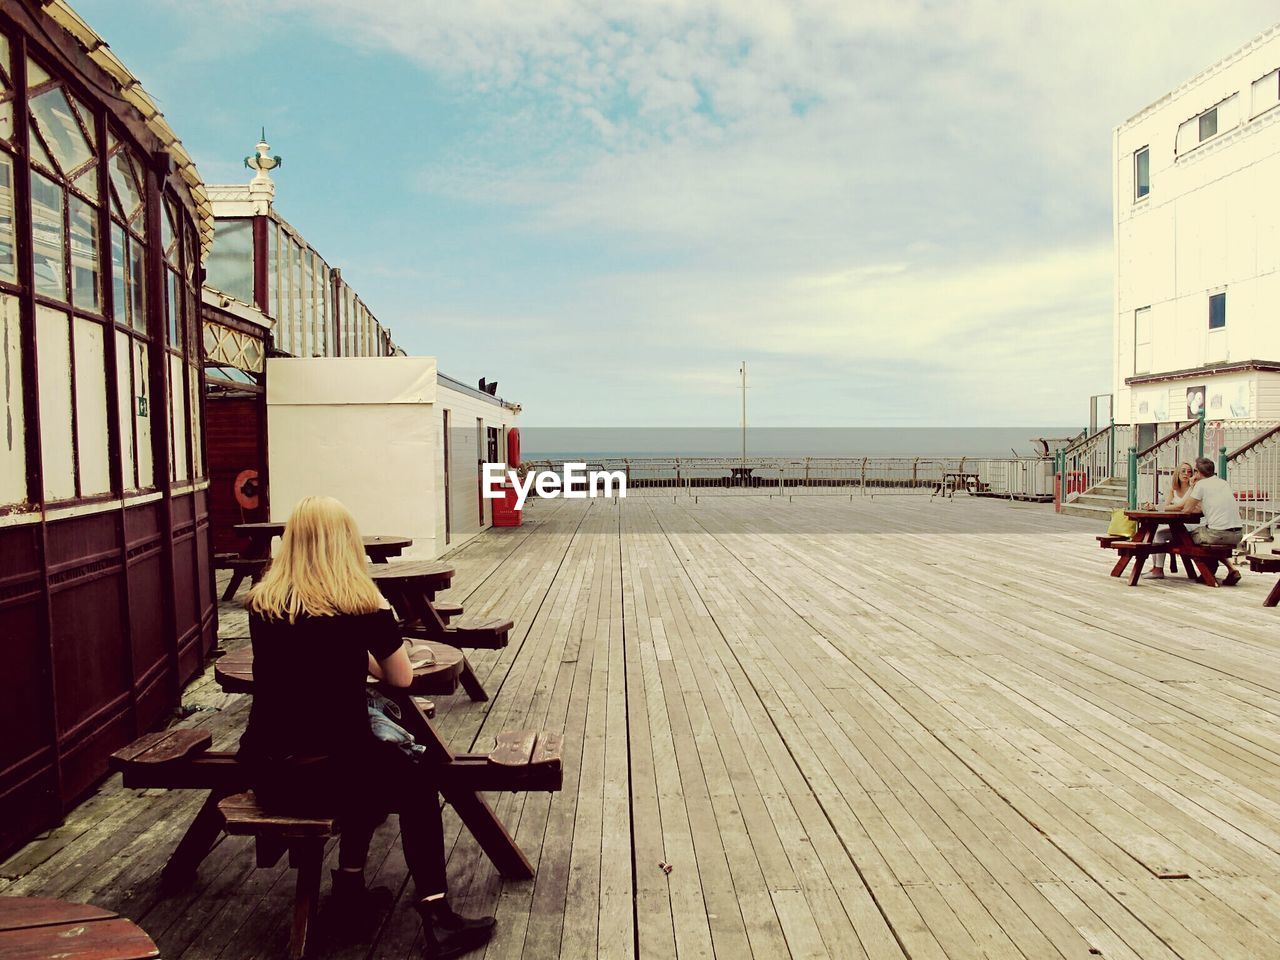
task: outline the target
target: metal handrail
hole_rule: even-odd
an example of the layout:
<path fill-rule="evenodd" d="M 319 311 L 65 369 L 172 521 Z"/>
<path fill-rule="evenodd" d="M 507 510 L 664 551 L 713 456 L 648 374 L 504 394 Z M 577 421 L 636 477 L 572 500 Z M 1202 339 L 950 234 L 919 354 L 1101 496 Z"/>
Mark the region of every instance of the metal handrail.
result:
<path fill-rule="evenodd" d="M 1142 450 L 1137 451 L 1137 456 L 1140 460 L 1155 451 L 1162 446 L 1177 439 L 1183 434 L 1197 426 L 1200 420 L 1192 420 L 1164 437 L 1158 439 L 1153 443 Z"/>
<path fill-rule="evenodd" d="M 1260 445 L 1276 435 L 1280 433 L 1280 424 L 1278 424 L 1255 437 L 1228 454 L 1227 459 L 1229 463 L 1246 454 L 1256 447 Z"/>

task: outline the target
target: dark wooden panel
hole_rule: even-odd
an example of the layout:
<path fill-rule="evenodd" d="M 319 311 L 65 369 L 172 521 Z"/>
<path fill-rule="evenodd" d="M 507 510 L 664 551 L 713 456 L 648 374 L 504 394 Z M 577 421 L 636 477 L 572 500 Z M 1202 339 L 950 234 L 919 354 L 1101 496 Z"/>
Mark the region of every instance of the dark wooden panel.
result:
<path fill-rule="evenodd" d="M 40 526 L 36 524 L 24 524 L 20 526 L 0 528 L 0 582 L 15 576 L 39 574 L 39 542 Z"/>
<path fill-rule="evenodd" d="M 184 537 L 175 537 L 173 544 L 174 579 L 177 601 L 175 616 L 176 635 L 181 638 L 199 624 L 199 613 L 198 604 L 199 592 L 196 582 L 197 571 L 195 554 L 196 540 L 194 534 Z"/>
<path fill-rule="evenodd" d="M 235 494 L 235 479 L 245 470 L 257 470 L 260 478 L 266 477 L 265 453 L 260 443 L 264 398 L 224 398 L 208 397 L 205 405 L 206 415 L 205 431 L 209 478 L 209 503 L 214 549 L 219 552 L 238 552 L 248 546 L 247 538 L 238 537 L 232 529 L 237 523 L 269 520 L 264 496 L 256 509 L 245 508 L 237 500 Z"/>
<path fill-rule="evenodd" d="M 58 520 L 47 525 L 48 551 L 48 561 L 51 569 L 58 569 L 70 564 L 82 563 L 86 558 L 93 558 L 119 550 L 119 510 L 112 510 L 108 512 Z"/>
<path fill-rule="evenodd" d="M 0 780 L 0 856 L 5 856 L 38 831 L 47 827 L 57 819 L 59 807 L 53 766 L 51 759 L 38 766 L 28 777 L 11 783 Z"/>
<path fill-rule="evenodd" d="M 5 776 L 13 772 L 14 766 L 34 753 L 53 744 L 49 707 L 50 678 L 47 668 L 47 644 L 43 628 L 43 592 L 22 602 L 0 608 L 0 704 L 0 771 L 0 790 L 5 789 Z"/>
<path fill-rule="evenodd" d="M 58 707 L 60 733 L 67 732 L 115 698 L 127 694 L 131 688 L 119 576 L 118 572 L 84 578 L 54 590 L 51 596 L 54 675 L 54 693 Z"/>
<path fill-rule="evenodd" d="M 127 508 L 124 513 L 126 540 L 131 548 L 140 543 L 156 540 L 160 535 L 160 501 L 152 501 L 147 503 Z"/>
<path fill-rule="evenodd" d="M 161 558 L 158 553 L 131 563 L 128 579 L 128 595 L 133 663 L 135 678 L 142 679 L 165 659 L 168 647 L 165 643 L 163 613 L 160 599 L 167 586 L 167 579 L 163 574 Z"/>
<path fill-rule="evenodd" d="M 77 802 L 108 773 L 107 759 L 112 752 L 133 740 L 135 735 L 131 699 L 126 697 L 109 705 L 101 711 L 72 738 L 68 738 L 61 746 L 62 760 L 62 791 L 64 803 L 69 806 Z"/>

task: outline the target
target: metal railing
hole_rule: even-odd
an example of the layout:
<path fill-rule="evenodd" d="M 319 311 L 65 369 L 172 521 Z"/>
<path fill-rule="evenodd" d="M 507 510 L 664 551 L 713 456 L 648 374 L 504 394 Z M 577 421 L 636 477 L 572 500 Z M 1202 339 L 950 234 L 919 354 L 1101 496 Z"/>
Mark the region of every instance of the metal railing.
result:
<path fill-rule="evenodd" d="M 567 462 L 586 462 L 586 472 L 597 471 L 621 472 L 630 490 L 663 489 L 692 495 L 722 493 L 774 495 L 930 495 L 959 493 L 1051 501 L 1053 493 L 1053 460 L 1042 458 L 896 457 L 719 458 L 689 457 L 584 458 Z M 547 470 L 562 473 L 565 460 L 524 461 L 524 470 Z"/>
<path fill-rule="evenodd" d="M 1239 505 L 1246 540 L 1269 539 L 1272 530 L 1280 516 L 1280 425 L 1272 424 L 1226 455 L 1224 475 L 1231 487 Z"/>
<path fill-rule="evenodd" d="M 1130 485 L 1131 496 L 1136 503 L 1148 502 L 1159 503 L 1175 470 L 1183 463 L 1193 463 L 1200 455 L 1215 460 L 1219 472 L 1224 472 L 1230 482 L 1230 458 L 1226 451 L 1235 448 L 1245 448 L 1252 441 L 1275 426 L 1275 421 L 1244 420 L 1207 422 L 1192 420 L 1178 426 L 1174 431 L 1142 450 L 1136 452 L 1135 482 Z"/>
<path fill-rule="evenodd" d="M 1128 459 L 1127 455 L 1134 434 L 1132 426 L 1111 424 L 1082 439 L 1064 450 L 1060 455 L 1059 468 L 1063 477 L 1063 501 L 1073 500 L 1098 484 L 1112 477 L 1124 477 L 1127 472 Z"/>

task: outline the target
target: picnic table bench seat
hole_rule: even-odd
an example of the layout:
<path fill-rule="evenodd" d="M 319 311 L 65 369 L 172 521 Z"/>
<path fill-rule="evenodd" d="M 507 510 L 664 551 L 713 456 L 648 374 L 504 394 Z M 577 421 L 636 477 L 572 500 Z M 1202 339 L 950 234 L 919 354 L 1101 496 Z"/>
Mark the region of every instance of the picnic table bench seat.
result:
<path fill-rule="evenodd" d="M 280 815 L 264 809 L 250 790 L 225 797 L 218 804 L 227 834 L 255 837 L 256 865 L 260 868 L 274 867 L 284 853 L 289 853 L 289 866 L 297 871 L 289 950 L 290 960 L 298 960 L 306 951 L 308 935 L 319 901 L 321 877 L 326 841 L 339 833 L 336 818 L 297 817 Z"/>
<path fill-rule="evenodd" d="M 1251 570 L 1256 573 L 1275 572 L 1280 571 L 1280 555 L 1250 555 L 1247 559 Z M 1262 604 L 1267 607 L 1274 607 L 1280 604 L 1280 579 L 1278 579 Z"/>
<path fill-rule="evenodd" d="M 425 719 L 435 712 L 431 701 L 404 694 L 403 699 L 411 731 L 428 749 L 431 762 L 440 764 L 440 792 L 451 803 L 503 875 L 515 879 L 531 879 L 533 868 L 480 796 L 479 791 L 556 792 L 563 788 L 562 735 L 525 730 L 498 733 L 495 748 L 487 753 L 454 754 Z M 199 789 L 209 791 L 205 801 L 165 866 L 162 877 L 169 883 L 188 883 L 225 828 L 228 810 L 241 812 L 245 827 L 227 831 L 258 829 L 251 808 L 226 799 L 249 792 L 248 772 L 231 751 L 213 751 L 211 733 L 194 727 L 147 733 L 111 756 L 110 768 L 121 773 L 126 788 Z M 260 861 L 275 848 L 275 863 L 287 848 L 273 841 L 259 847 Z M 297 857 L 309 864 L 311 853 L 303 851 Z M 291 829 L 307 829 L 292 823 L 298 818 L 288 818 Z"/>

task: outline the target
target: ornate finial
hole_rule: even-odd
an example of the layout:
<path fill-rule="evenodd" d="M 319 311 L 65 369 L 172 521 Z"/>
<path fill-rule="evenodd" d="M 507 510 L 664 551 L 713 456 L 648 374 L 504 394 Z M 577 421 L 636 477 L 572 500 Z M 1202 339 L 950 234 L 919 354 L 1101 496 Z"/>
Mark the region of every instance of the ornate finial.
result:
<path fill-rule="evenodd" d="M 258 213 L 266 214 L 274 195 L 275 187 L 269 172 L 282 166 L 282 157 L 270 155 L 270 146 L 265 137 L 265 126 L 261 132 L 261 139 L 257 145 L 255 154 L 244 159 L 245 167 L 256 171 L 249 185 L 250 196 L 259 206 Z"/>
<path fill-rule="evenodd" d="M 245 158 L 244 163 L 247 168 L 258 171 L 254 179 L 256 180 L 260 177 L 266 177 L 267 172 L 282 166 L 282 158 L 278 156 L 270 156 L 270 146 L 265 137 L 265 127 L 263 127 L 260 140 L 256 147 L 256 154 Z"/>

